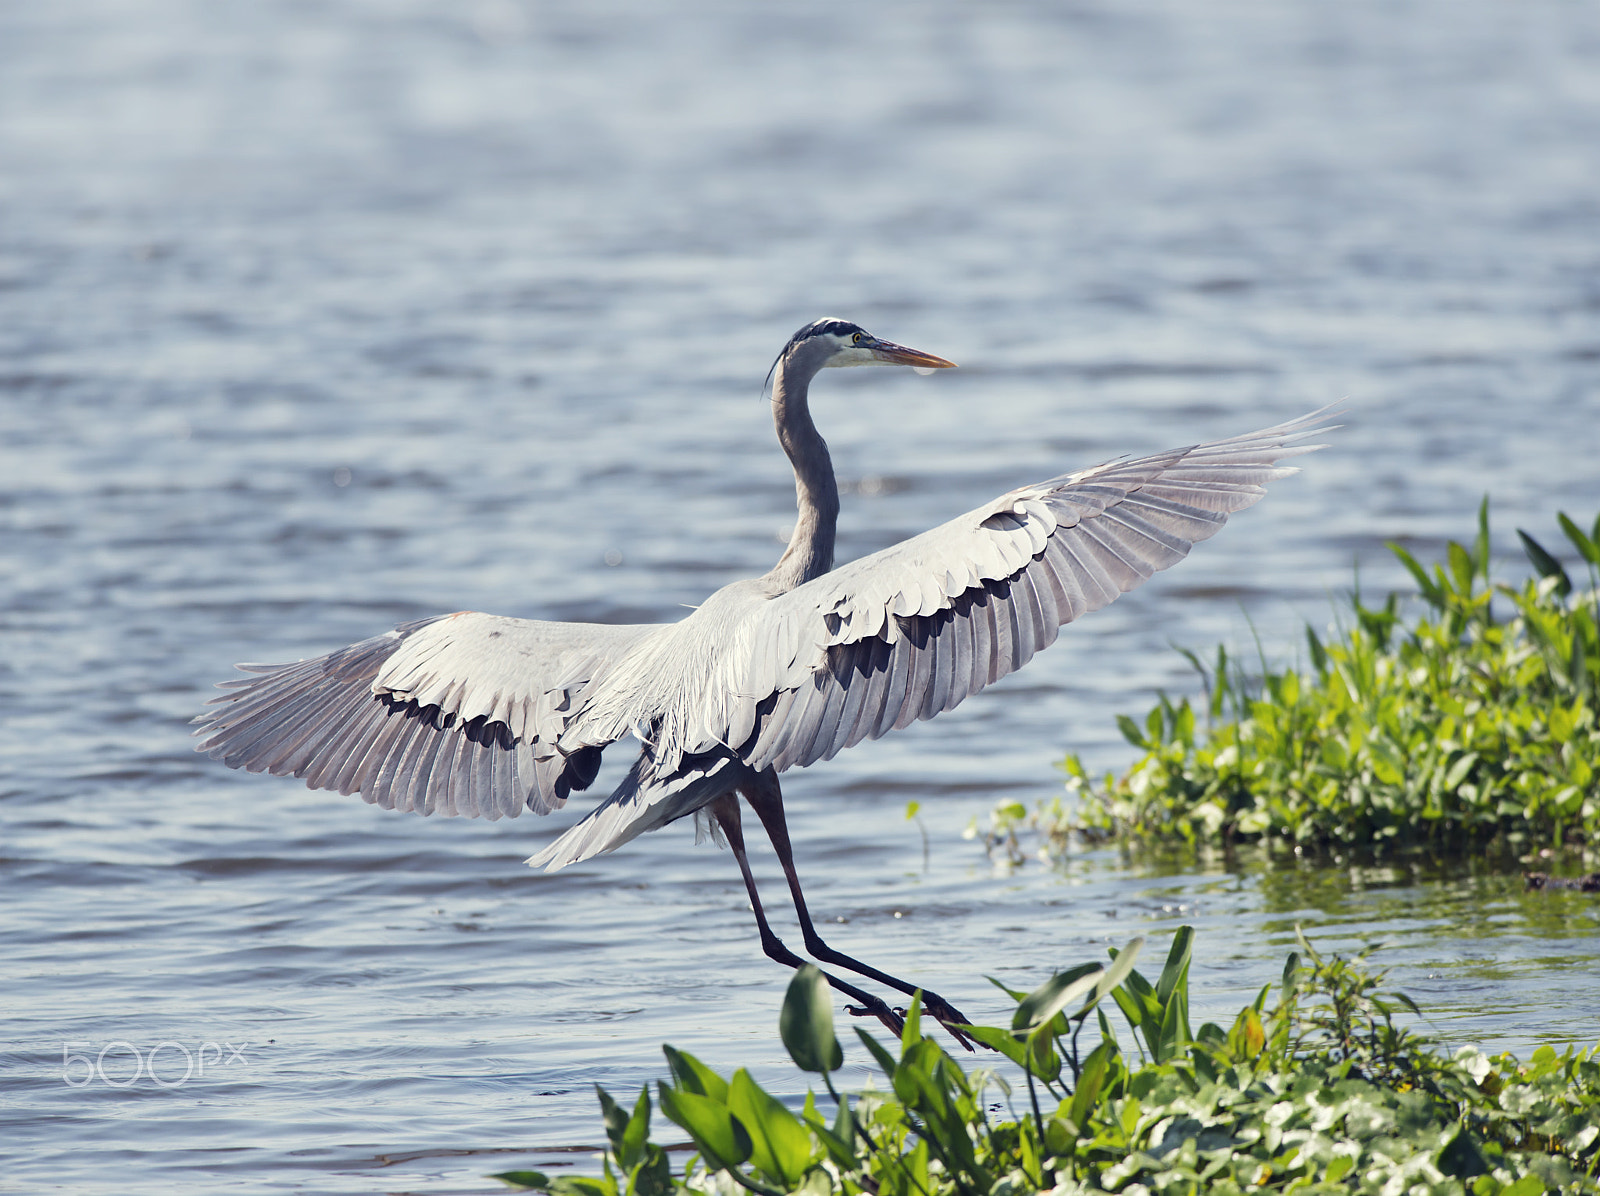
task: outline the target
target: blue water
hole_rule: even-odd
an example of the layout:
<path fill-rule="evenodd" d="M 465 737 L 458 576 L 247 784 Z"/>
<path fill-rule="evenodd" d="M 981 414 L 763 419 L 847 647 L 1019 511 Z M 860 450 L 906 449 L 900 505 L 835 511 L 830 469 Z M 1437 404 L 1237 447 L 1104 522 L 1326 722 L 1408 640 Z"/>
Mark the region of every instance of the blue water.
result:
<path fill-rule="evenodd" d="M 1328 449 L 1175 570 L 1076 627 L 1024 671 L 949 714 L 785 780 L 811 904 L 842 947 L 938 989 L 980 1018 L 1003 1014 L 983 973 L 1020 986 L 1131 937 L 1198 926 L 1197 1012 L 1220 1017 L 1278 972 L 1297 922 L 1338 948 L 1388 938 L 1396 978 L 1451 1040 L 1514 1048 L 1600 1037 L 1600 917 L 1592 896 L 1532 894 L 1483 865 L 1134 869 L 1106 853 L 1006 873 L 959 833 L 998 799 L 1050 797 L 1069 748 L 1100 769 L 1128 762 L 1111 715 L 1194 685 L 1172 645 L 1250 644 L 1287 658 L 1360 561 L 1369 588 L 1403 584 L 1381 541 L 1400 536 L 1425 555 L 1468 533 L 1479 496 L 1493 494 L 1497 550 L 1514 576 L 1518 525 L 1556 546 L 1554 513 L 1600 510 L 1600 10 L 1550 1 L 1272 6 L 1252 3 L 884 4 L 866 11 L 720 4 L 297 3 L 62 0 L 0 7 L 0 969 L 0 1191 L 496 1191 L 486 1171 L 575 1160 L 548 1150 L 598 1136 L 592 1082 L 629 1094 L 662 1071 L 661 1041 L 798 1091 L 772 1029 L 787 973 L 761 958 L 733 861 L 680 826 L 550 878 L 519 863 L 582 812 L 494 825 L 394 816 L 289 781 L 235 774 L 190 753 L 186 722 L 233 662 L 318 654 L 410 618 L 463 607 L 531 617 L 653 621 L 773 562 L 792 521 L 793 489 L 758 391 L 771 356 L 797 325 L 829 313 L 963 363 L 936 378 L 867 370 L 826 377 L 813 401 L 845 486 L 841 556 L 879 548 L 1019 484 L 1116 455 L 1245 431 L 1344 398 L 1352 412 Z M 905 804 L 915 799 L 930 838 L 930 868 Z M 157 1082 L 133 1067 L 157 1045 Z"/>

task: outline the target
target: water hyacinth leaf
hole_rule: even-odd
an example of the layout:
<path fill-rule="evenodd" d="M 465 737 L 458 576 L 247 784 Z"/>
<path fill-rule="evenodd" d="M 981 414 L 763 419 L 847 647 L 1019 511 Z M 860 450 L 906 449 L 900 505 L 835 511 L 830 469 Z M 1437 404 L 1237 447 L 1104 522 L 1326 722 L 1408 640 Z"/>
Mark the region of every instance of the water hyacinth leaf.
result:
<path fill-rule="evenodd" d="M 1027 996 L 1026 992 L 1019 990 L 1013 990 L 995 978 L 986 975 L 985 979 L 1005 993 L 1015 1001 L 1021 1001 Z"/>
<path fill-rule="evenodd" d="M 614 1149 L 620 1146 L 629 1121 L 628 1115 L 601 1085 L 596 1084 L 595 1088 L 602 1111 L 602 1115 L 607 1136 Z"/>
<path fill-rule="evenodd" d="M 1094 988 L 1104 970 L 1099 964 L 1087 963 L 1057 974 L 1021 1001 L 1013 1018 L 1012 1028 L 1016 1031 L 1031 1031 L 1047 1022 L 1073 1000 Z"/>
<path fill-rule="evenodd" d="M 1112 966 L 1103 973 L 1096 983 L 1094 999 L 1096 1003 L 1118 986 L 1129 976 L 1145 942 L 1144 936 L 1139 936 L 1132 939 L 1122 951 L 1111 951 L 1113 961 Z"/>
<path fill-rule="evenodd" d="M 646 1146 L 649 1136 L 651 1113 L 651 1106 L 647 1086 L 641 1090 L 632 1115 L 624 1130 L 621 1141 L 616 1150 L 619 1159 L 625 1167 L 632 1169 L 644 1159 Z"/>
<path fill-rule="evenodd" d="M 1147 740 L 1144 733 L 1133 719 L 1124 714 L 1117 714 L 1116 719 L 1119 729 L 1124 737 L 1132 746 L 1145 750 L 1149 750 L 1155 746 Z"/>
<path fill-rule="evenodd" d="M 1448 791 L 1454 791 L 1465 781 L 1473 766 L 1479 758 L 1477 752 L 1467 752 L 1458 758 L 1450 767 L 1444 778 L 1443 786 Z"/>
<path fill-rule="evenodd" d="M 1103 1009 L 1097 1009 L 1096 1013 L 1098 1024 L 1103 1041 L 1109 1042 L 1116 1046 L 1117 1040 L 1112 1026 Z"/>
<path fill-rule="evenodd" d="M 1145 1048 L 1155 1050 L 1154 1039 L 1159 1033 L 1163 1006 L 1154 989 L 1138 970 L 1134 968 L 1121 986 L 1113 990 L 1112 996 L 1134 1027 L 1137 1037 L 1143 1038 Z"/>
<path fill-rule="evenodd" d="M 1176 933 L 1165 965 L 1156 986 L 1156 996 L 1164 1008 L 1167 1004 L 1172 994 L 1185 981 L 1190 963 L 1195 932 L 1193 926 L 1182 926 Z"/>
<path fill-rule="evenodd" d="M 830 987 L 819 968 L 807 963 L 797 970 L 788 987 L 780 1015 L 780 1035 L 792 1059 L 805 1072 L 831 1072 L 843 1066 L 842 1049 L 835 1035 Z"/>
<path fill-rule="evenodd" d="M 1490 558 L 1489 513 L 1489 496 L 1485 494 L 1480 503 L 1477 520 L 1477 528 L 1472 555 L 1472 562 L 1478 576 L 1487 581 L 1489 572 Z"/>
<path fill-rule="evenodd" d="M 1026 1049 L 1025 1066 L 1033 1075 L 1050 1083 L 1056 1082 L 1061 1075 L 1062 1059 L 1054 1049 L 1055 1037 L 1048 1022 L 1030 1033 L 1025 1041 Z"/>
<path fill-rule="evenodd" d="M 715 1169 L 732 1170 L 751 1156 L 752 1144 L 749 1133 L 725 1104 L 711 1098 L 660 1084 L 659 1091 L 661 1107 L 666 1116 L 688 1133 L 709 1164 Z"/>
<path fill-rule="evenodd" d="M 905 1015 L 901 1035 L 902 1059 L 913 1046 L 924 1039 L 920 1029 L 921 1005 L 922 994 L 919 990 L 913 994 L 912 1002 Z"/>
<path fill-rule="evenodd" d="M 837 1167 L 846 1172 L 858 1169 L 861 1165 L 861 1161 L 852 1144 L 854 1140 L 854 1125 L 851 1121 L 851 1136 L 847 1138 L 839 1133 L 836 1128 L 831 1130 L 818 1119 L 806 1118 L 806 1124 L 822 1145 L 827 1156 Z"/>
<path fill-rule="evenodd" d="M 963 1026 L 962 1031 L 975 1040 L 998 1051 L 1011 1061 L 1019 1066 L 1024 1066 L 1027 1050 L 1023 1041 L 1018 1039 L 1013 1032 L 997 1027 L 973 1026 Z"/>
<path fill-rule="evenodd" d="M 727 1082 L 717 1075 L 692 1055 L 677 1050 L 669 1045 L 664 1045 L 663 1050 L 676 1083 L 691 1093 L 706 1096 L 720 1103 L 726 1103 L 727 1091 Z"/>
<path fill-rule="evenodd" d="M 1308 623 L 1305 629 L 1310 657 L 1313 667 L 1320 676 L 1327 674 L 1327 653 L 1315 631 Z"/>
<path fill-rule="evenodd" d="M 1443 591 L 1428 575 L 1411 553 L 1394 541 L 1386 541 L 1385 545 L 1395 556 L 1415 581 L 1424 599 L 1436 608 L 1444 605 Z"/>
<path fill-rule="evenodd" d="M 1246 1007 L 1238 1016 L 1226 1039 L 1226 1051 L 1234 1060 L 1245 1061 L 1253 1059 L 1264 1049 L 1266 1039 L 1265 1030 L 1254 1007 Z"/>
<path fill-rule="evenodd" d="M 1591 565 L 1600 567 L 1600 517 L 1596 521 L 1596 537 L 1587 536 L 1565 513 L 1558 513 L 1558 522 L 1564 532 L 1583 558 Z"/>
<path fill-rule="evenodd" d="M 1468 595 L 1472 592 L 1474 577 L 1473 559 L 1463 546 L 1453 541 L 1447 545 L 1447 557 L 1458 592 L 1462 595 Z"/>
<path fill-rule="evenodd" d="M 491 1174 L 488 1178 L 498 1179 L 512 1189 L 549 1191 L 551 1181 L 545 1173 L 532 1170 L 514 1170 L 505 1172 Z"/>
<path fill-rule="evenodd" d="M 1158 1038 L 1154 1051 L 1158 1063 L 1176 1059 L 1191 1040 L 1187 1015 L 1187 993 L 1181 988 L 1173 993 L 1164 1006 Z"/>
<path fill-rule="evenodd" d="M 1556 594 L 1564 598 L 1571 594 L 1572 586 L 1570 578 L 1559 561 L 1555 558 L 1527 533 L 1521 529 L 1517 529 L 1517 533 L 1522 543 L 1525 554 L 1540 576 L 1557 578 Z"/>
<path fill-rule="evenodd" d="M 1086 1060 L 1069 1108 L 1069 1115 L 1074 1124 L 1080 1127 L 1087 1127 L 1089 1114 L 1099 1100 L 1115 1050 L 1109 1042 L 1101 1042 Z"/>
<path fill-rule="evenodd" d="M 891 1054 L 880 1044 L 860 1027 L 853 1027 L 859 1037 L 888 1079 L 892 1082 L 898 1068 L 898 1065 Z"/>
<path fill-rule="evenodd" d="M 750 1161 L 764 1176 L 788 1190 L 797 1184 L 813 1161 L 810 1133 L 789 1110 L 755 1083 L 746 1070 L 740 1069 L 734 1075 L 729 1086 L 728 1108 L 747 1131 L 751 1142 Z"/>

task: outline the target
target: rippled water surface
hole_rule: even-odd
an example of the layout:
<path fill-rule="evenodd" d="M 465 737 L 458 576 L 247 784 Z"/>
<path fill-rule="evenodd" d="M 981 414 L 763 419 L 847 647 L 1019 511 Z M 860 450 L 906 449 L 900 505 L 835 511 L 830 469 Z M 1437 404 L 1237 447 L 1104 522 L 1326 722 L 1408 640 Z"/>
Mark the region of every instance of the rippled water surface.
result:
<path fill-rule="evenodd" d="M 1352 413 L 1329 449 L 1178 568 L 1073 629 L 1026 670 L 948 715 L 786 779 L 792 826 L 813 906 L 843 947 L 939 989 L 977 1016 L 1000 1014 L 983 972 L 1023 985 L 1135 934 L 1198 926 L 1197 1005 L 1216 1016 L 1277 973 L 1298 921 L 1337 947 L 1388 938 L 1396 977 L 1453 1040 L 1516 1047 L 1597 1037 L 1600 907 L 1581 893 L 1532 893 L 1489 865 L 1136 869 L 1102 854 L 1003 875 L 958 831 L 997 798 L 1051 795 L 1066 748 L 1105 768 L 1127 762 L 1111 715 L 1191 683 L 1170 644 L 1248 643 L 1247 615 L 1269 651 L 1286 656 L 1359 560 L 1373 589 L 1402 581 L 1380 547 L 1391 536 L 1432 553 L 1490 491 L 1508 571 L 1518 525 L 1554 544 L 1554 512 L 1600 508 L 1600 9 L 1557 3 L 933 3 L 847 9 L 714 3 L 59 1 L 0 6 L 0 975 L 0 1190 L 486 1192 L 483 1175 L 596 1137 L 592 1082 L 626 1092 L 661 1072 L 661 1041 L 797 1089 L 772 1031 L 786 972 L 761 958 L 732 859 L 678 826 L 553 877 L 520 866 L 577 814 L 495 825 L 394 816 L 283 780 L 235 774 L 190 753 L 186 722 L 232 662 L 314 655 L 408 619 L 461 607 L 534 617 L 656 622 L 774 561 L 793 516 L 793 488 L 758 390 L 771 355 L 798 324 L 831 313 L 964 363 L 949 375 L 857 370 L 824 377 L 813 400 L 845 486 L 841 555 L 869 552 L 1021 483 L 1118 454 L 1241 432 L 1344 398 Z M 907 801 L 920 801 L 932 851 L 927 870 Z M 130 1057 L 160 1043 L 157 1084 Z"/>

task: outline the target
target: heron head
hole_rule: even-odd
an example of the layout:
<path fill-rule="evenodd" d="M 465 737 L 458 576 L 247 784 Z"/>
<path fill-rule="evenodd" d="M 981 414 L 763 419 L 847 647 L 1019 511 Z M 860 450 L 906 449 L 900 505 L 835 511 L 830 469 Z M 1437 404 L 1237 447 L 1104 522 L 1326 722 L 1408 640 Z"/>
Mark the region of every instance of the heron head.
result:
<path fill-rule="evenodd" d="M 791 368 L 799 367 L 809 374 L 821 368 L 886 365 L 904 365 L 913 367 L 920 373 L 935 369 L 954 368 L 955 363 L 934 355 L 877 338 L 852 322 L 835 318 L 824 318 L 807 325 L 796 332 L 780 354 L 773 367 L 786 362 Z"/>

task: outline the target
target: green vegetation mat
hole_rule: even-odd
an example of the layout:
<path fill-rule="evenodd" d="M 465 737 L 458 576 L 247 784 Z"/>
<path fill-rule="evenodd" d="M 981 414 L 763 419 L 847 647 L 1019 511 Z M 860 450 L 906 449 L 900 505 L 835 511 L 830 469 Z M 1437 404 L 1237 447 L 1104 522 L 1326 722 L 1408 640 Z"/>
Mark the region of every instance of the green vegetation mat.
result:
<path fill-rule="evenodd" d="M 1132 967 L 1144 940 L 1134 940 L 1107 965 L 1087 964 L 1059 974 L 1033 993 L 1019 994 L 1012 1026 L 966 1028 L 996 1053 L 969 1069 L 924 1034 L 914 1000 L 899 1043 L 886 1046 L 858 1028 L 859 1043 L 883 1075 L 884 1086 L 849 1095 L 838 1093 L 831 1075 L 843 1062 L 826 981 L 809 965 L 796 974 L 784 1004 L 779 1033 L 797 1066 L 820 1076 L 827 1095 L 791 1108 L 761 1088 L 743 1069 L 723 1078 L 688 1054 L 665 1047 L 671 1077 L 655 1087 L 660 1110 L 692 1143 L 693 1154 L 678 1173 L 651 1137 L 652 1099 L 647 1088 L 629 1110 L 598 1090 L 608 1141 L 598 1178 L 509 1171 L 497 1177 L 511 1185 L 569 1196 L 661 1196 L 682 1191 L 925 1196 L 1101 1192 L 1129 1194 L 1278 1192 L 1534 1196 L 1542 1192 L 1600 1193 L 1600 1048 L 1562 1053 L 1541 1046 L 1527 1063 L 1466 1048 L 1449 1055 L 1395 1022 L 1395 1012 L 1416 1007 L 1367 968 L 1366 957 L 1324 959 L 1305 941 L 1289 957 L 1272 1007 L 1270 985 L 1225 1029 L 1211 1023 L 1190 1031 L 1188 975 L 1193 931 L 1176 934 L 1161 974 L 1153 985 Z M 1098 1043 L 1083 1057 L 1078 1040 L 1087 1027 Z M 1128 1033 L 1129 1055 L 1113 1028 L 1113 1018 Z"/>
<path fill-rule="evenodd" d="M 1030 821 L 1058 846 L 1070 832 L 1132 844 L 1223 844 L 1274 839 L 1321 846 L 1403 844 L 1460 845 L 1500 838 L 1513 846 L 1600 844 L 1600 518 L 1587 534 L 1563 513 L 1559 524 L 1587 566 L 1589 587 L 1581 592 L 1554 556 L 1526 533 L 1518 532 L 1538 575 L 1514 589 L 1489 577 L 1488 500 L 1483 501 L 1474 544 L 1449 543 L 1446 561 L 1427 570 L 1399 544 L 1389 546 L 1416 581 L 1426 610 L 1404 622 L 1398 594 L 1370 607 L 1356 590 L 1349 603 L 1349 620 L 1326 645 L 1308 625 L 1309 671 L 1262 669 L 1256 680 L 1220 647 L 1210 670 L 1189 652 L 1209 691 L 1201 724 L 1191 703 L 1162 697 L 1141 723 L 1121 715 L 1122 733 L 1146 754 L 1123 775 L 1094 784 L 1076 755 L 1063 762 L 1080 801 L 1050 803 L 1031 816 L 1015 802 L 997 808 L 989 836 L 994 844 Z"/>

